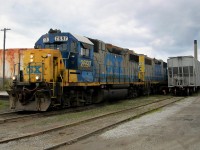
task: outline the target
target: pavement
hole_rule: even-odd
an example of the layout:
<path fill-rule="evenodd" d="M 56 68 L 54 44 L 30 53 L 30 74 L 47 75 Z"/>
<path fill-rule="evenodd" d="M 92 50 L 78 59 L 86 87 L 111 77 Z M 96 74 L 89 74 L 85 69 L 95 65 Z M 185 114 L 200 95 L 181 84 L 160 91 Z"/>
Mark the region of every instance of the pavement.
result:
<path fill-rule="evenodd" d="M 175 103 L 169 106 L 163 108 L 157 111 L 143 116 L 139 118 L 123 124 L 115 128 L 105 132 L 99 135 L 94 136 L 84 140 L 65 147 L 59 148 L 62 149 L 79 150 L 77 149 L 86 150 L 127 150 L 199 150 L 200 148 L 200 96 L 196 97 L 189 97 L 181 101 Z"/>

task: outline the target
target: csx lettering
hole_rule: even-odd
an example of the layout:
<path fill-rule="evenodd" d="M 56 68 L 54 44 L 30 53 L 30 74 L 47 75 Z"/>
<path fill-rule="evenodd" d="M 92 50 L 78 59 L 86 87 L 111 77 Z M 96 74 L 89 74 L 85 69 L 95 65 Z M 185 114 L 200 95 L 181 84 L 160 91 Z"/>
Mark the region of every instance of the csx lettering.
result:
<path fill-rule="evenodd" d="M 34 74 L 40 74 L 42 72 L 40 70 L 41 66 L 31 66 L 27 67 L 27 73 Z"/>
<path fill-rule="evenodd" d="M 55 41 L 67 41 L 68 39 L 68 37 L 66 36 L 55 36 Z"/>
<path fill-rule="evenodd" d="M 86 68 L 91 67 L 91 61 L 85 60 L 81 60 L 81 67 L 88 67 Z"/>

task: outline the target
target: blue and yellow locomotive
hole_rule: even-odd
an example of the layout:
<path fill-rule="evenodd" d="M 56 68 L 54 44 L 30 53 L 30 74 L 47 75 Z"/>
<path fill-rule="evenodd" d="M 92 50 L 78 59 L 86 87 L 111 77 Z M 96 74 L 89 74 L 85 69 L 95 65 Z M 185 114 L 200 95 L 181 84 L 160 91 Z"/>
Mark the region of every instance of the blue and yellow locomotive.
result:
<path fill-rule="evenodd" d="M 36 43 L 34 49 L 23 50 L 22 61 L 15 65 L 15 70 L 13 78 L 13 83 L 12 87 L 9 91 L 10 103 L 11 108 L 17 110 L 46 111 L 48 108 L 58 106 L 64 107 L 79 106 L 95 103 L 98 103 L 106 99 L 117 98 L 132 98 L 136 96 L 159 88 L 160 83 L 166 81 L 166 63 L 160 60 L 151 59 L 144 55 L 139 55 L 130 50 L 115 46 L 111 44 L 107 44 L 102 41 L 72 34 L 50 29 L 50 31 L 46 34 L 42 35 Z"/>

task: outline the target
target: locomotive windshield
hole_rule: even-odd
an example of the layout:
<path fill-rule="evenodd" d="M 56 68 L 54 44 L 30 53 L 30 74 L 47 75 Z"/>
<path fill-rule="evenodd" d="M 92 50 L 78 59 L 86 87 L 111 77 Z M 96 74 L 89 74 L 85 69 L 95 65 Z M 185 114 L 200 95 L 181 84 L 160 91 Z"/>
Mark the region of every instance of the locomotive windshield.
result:
<path fill-rule="evenodd" d="M 45 44 L 45 48 L 56 49 L 58 49 L 62 51 L 63 50 L 67 50 L 67 43 L 56 44 L 52 43 L 54 44 L 49 43 L 51 44 Z"/>

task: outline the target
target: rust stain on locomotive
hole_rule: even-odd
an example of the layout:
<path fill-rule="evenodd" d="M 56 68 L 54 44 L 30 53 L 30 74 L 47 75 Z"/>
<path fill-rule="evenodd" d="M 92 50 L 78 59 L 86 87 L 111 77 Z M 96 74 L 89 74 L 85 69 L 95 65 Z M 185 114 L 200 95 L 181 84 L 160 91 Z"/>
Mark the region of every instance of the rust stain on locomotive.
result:
<path fill-rule="evenodd" d="M 25 50 L 27 50 L 27 48 L 15 48 L 13 49 L 6 49 L 5 52 L 5 78 L 11 78 L 13 74 L 14 70 L 14 64 L 16 64 L 20 62 L 21 62 L 24 49 Z M 0 78 L 3 78 L 3 51 L 4 50 L 0 49 Z"/>

